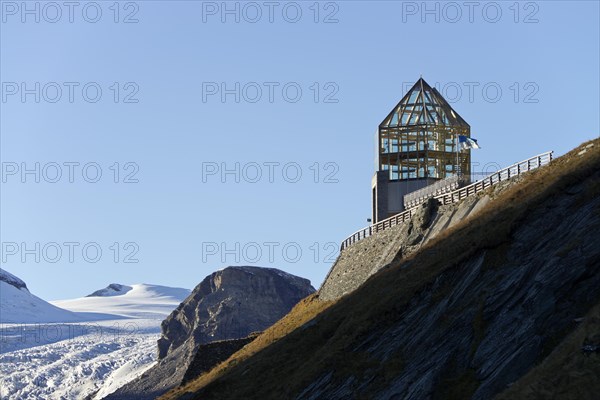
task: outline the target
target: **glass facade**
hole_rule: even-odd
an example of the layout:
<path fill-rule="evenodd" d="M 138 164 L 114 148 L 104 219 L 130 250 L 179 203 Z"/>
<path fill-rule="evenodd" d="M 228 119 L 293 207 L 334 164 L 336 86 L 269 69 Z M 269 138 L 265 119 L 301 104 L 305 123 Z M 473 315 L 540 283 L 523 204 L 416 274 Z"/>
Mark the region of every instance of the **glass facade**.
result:
<path fill-rule="evenodd" d="M 470 126 L 452 108 L 436 89 L 431 87 L 421 78 L 408 92 L 394 109 L 379 126 L 378 137 L 378 162 L 380 171 L 389 171 L 389 180 L 402 180 L 426 178 L 443 179 L 457 174 L 468 180 L 470 176 L 470 151 L 457 151 L 458 135 L 470 136 Z"/>

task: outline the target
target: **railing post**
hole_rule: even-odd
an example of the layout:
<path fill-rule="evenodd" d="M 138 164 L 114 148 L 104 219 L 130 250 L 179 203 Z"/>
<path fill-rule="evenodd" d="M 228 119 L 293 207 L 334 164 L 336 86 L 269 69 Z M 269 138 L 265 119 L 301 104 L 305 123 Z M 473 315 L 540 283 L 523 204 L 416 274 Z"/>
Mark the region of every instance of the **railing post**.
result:
<path fill-rule="evenodd" d="M 517 171 L 511 175 L 519 175 L 523 172 L 542 166 L 544 162 L 550 163 L 553 158 L 553 152 L 547 152 L 512 165 L 495 173 L 489 175 L 480 181 L 459 189 L 451 190 L 447 192 L 437 188 L 431 192 L 432 196 L 440 201 L 441 204 L 445 205 L 454 203 L 474 194 L 506 179 L 510 179 L 512 167 Z M 409 208 L 405 211 L 394 216 L 386 219 L 361 230 L 343 241 L 341 245 L 341 250 L 345 249 L 356 242 L 386 229 L 405 222 L 412 217 L 416 207 L 425 199 L 431 196 L 421 196 L 418 198 L 413 198 L 409 203 Z M 506 173 L 506 178 L 504 179 L 502 173 Z M 533 164 L 537 161 L 537 165 Z"/>

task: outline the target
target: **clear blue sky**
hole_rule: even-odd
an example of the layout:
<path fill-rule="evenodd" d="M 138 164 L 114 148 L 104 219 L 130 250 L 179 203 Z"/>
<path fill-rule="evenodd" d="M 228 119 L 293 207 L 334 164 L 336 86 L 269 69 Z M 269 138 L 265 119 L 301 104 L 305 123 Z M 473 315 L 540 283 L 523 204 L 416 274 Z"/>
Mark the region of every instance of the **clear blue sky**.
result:
<path fill-rule="evenodd" d="M 481 2 L 470 9 L 462 3 L 415 2 L 365 1 L 275 3 L 271 9 L 263 3 L 227 3 L 238 15 L 223 12 L 221 2 L 179 1 L 120 2 L 117 16 L 113 1 L 76 4 L 73 9 L 44 2 L 27 2 L 32 14 L 23 10 L 20 2 L 2 1 L 1 50 L 1 154 L 4 176 L 1 198 L 2 267 L 25 280 L 33 292 L 46 299 L 78 297 L 111 283 L 151 283 L 192 288 L 206 275 L 226 265 L 247 264 L 277 267 L 310 279 L 317 288 L 331 265 L 341 239 L 365 225 L 371 211 L 370 182 L 374 169 L 373 133 L 381 121 L 420 75 L 439 87 L 470 126 L 483 149 L 472 153 L 474 163 L 503 166 L 551 149 L 560 155 L 584 141 L 599 136 L 599 9 L 597 1 Z M 240 182 L 233 175 L 206 175 L 218 168 L 234 169 L 239 162 Z M 21 177 L 22 167 L 35 170 L 40 165 L 40 183 L 33 172 Z M 125 257 L 133 251 L 139 263 L 125 263 Z M 94 262 L 97 246 L 103 251 L 99 261 Z M 74 168 L 73 182 L 69 182 L 69 168 Z M 99 168 L 103 174 L 95 184 L 95 175 Z M 228 92 L 221 98 L 221 83 Z M 103 95 L 94 102 L 99 87 Z"/>

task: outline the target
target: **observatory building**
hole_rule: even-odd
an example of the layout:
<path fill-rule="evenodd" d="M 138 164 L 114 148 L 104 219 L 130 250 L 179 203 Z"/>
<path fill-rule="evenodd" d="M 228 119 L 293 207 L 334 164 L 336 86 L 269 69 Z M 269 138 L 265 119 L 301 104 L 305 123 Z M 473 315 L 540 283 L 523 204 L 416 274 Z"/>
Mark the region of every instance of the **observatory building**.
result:
<path fill-rule="evenodd" d="M 380 124 L 376 136 L 376 171 L 372 180 L 373 224 L 405 210 L 417 198 L 429 192 L 451 190 L 470 182 L 471 149 L 459 150 L 459 136 L 470 137 L 470 126 L 448 103 L 438 91 L 421 78 L 414 85 Z"/>

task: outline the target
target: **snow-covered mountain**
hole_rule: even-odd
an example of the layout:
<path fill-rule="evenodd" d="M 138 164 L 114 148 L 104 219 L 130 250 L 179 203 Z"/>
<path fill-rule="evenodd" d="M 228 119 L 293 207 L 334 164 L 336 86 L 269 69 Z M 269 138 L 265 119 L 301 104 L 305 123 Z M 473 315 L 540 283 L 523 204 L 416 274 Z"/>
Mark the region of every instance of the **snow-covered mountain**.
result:
<path fill-rule="evenodd" d="M 57 399 L 100 399 L 151 367 L 156 359 L 156 342 L 160 335 L 160 324 L 189 294 L 191 290 L 146 284 L 123 285 L 115 283 L 93 293 L 92 297 L 47 302 L 31 294 L 22 280 L 4 270 L 0 270 L 0 323 L 0 398 L 11 400 L 30 398 Z"/>
<path fill-rule="evenodd" d="M 83 317 L 66 310 L 60 308 L 45 301 L 30 293 L 25 283 L 19 278 L 11 274 L 7 270 L 0 269 L 0 324 L 17 323 L 31 323 L 72 322 L 82 321 Z"/>
<path fill-rule="evenodd" d="M 135 284 L 130 286 L 117 284 L 111 284 L 107 288 L 96 291 L 92 295 L 76 299 L 51 301 L 52 305 L 77 313 L 100 313 L 114 316 L 116 318 L 157 319 L 162 320 L 172 312 L 190 293 L 190 289 L 177 288 L 148 284 Z"/>
<path fill-rule="evenodd" d="M 8 271 L 1 269 L 0 270 L 0 281 L 8 284 L 18 289 L 23 289 L 23 288 L 28 291 L 27 287 L 24 281 L 8 272 Z"/>
<path fill-rule="evenodd" d="M 116 296 L 124 294 L 131 290 L 133 287 L 125 285 L 113 283 L 105 288 L 96 291 L 85 297 L 101 297 Z"/>

